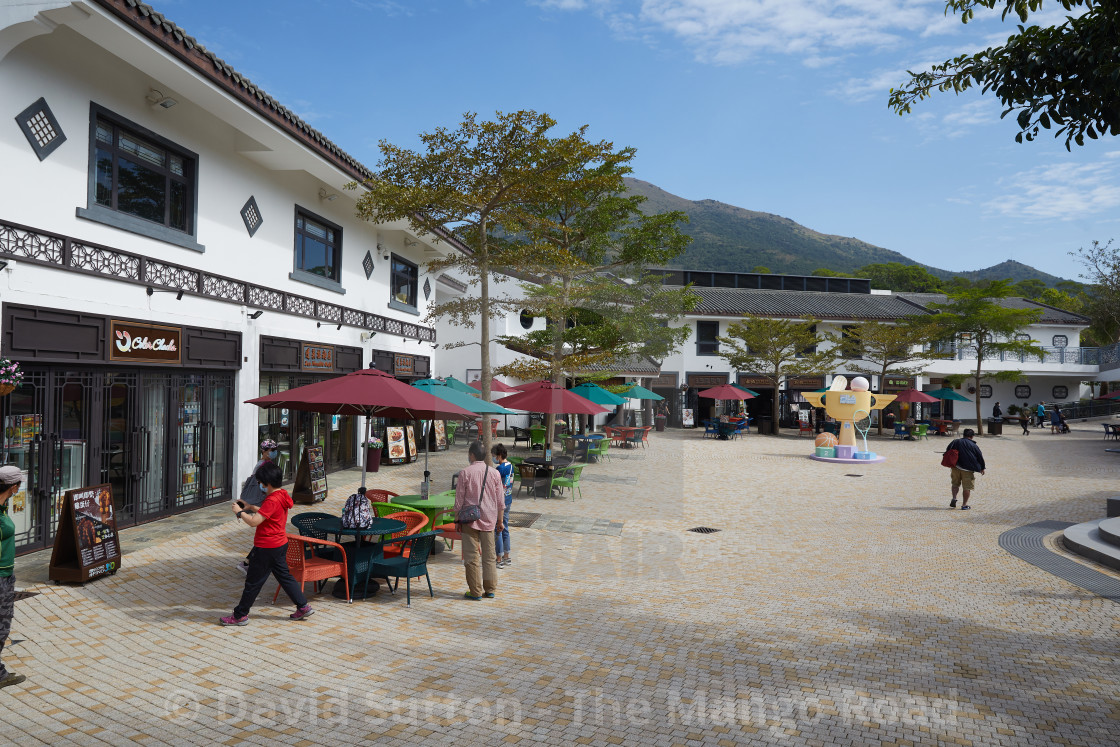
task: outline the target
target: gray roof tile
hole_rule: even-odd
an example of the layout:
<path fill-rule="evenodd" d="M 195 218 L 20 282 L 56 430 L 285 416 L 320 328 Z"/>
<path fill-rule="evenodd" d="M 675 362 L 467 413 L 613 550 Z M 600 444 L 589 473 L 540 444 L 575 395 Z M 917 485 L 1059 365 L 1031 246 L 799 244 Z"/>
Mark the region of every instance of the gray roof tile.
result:
<path fill-rule="evenodd" d="M 1037 323 L 1050 324 L 1061 324 L 1084 325 L 1090 324 L 1091 320 L 1084 316 L 1021 297 L 1007 297 L 1009 298 L 996 299 L 1001 306 L 1012 309 L 1039 309 L 1042 313 Z M 925 307 L 932 303 L 944 303 L 948 302 L 948 296 L 944 294 L 924 293 L 898 293 L 897 295 Z"/>
<path fill-rule="evenodd" d="M 702 299 L 694 314 L 729 315 L 753 314 L 778 317 L 847 320 L 892 320 L 930 312 L 921 306 L 894 295 L 720 288 L 695 288 L 691 290 Z"/>

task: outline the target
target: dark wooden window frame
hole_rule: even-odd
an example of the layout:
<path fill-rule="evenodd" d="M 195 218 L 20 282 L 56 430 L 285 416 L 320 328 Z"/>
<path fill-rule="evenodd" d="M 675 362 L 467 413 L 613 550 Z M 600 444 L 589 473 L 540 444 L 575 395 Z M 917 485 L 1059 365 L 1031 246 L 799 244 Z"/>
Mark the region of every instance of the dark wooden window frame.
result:
<path fill-rule="evenodd" d="M 342 227 L 303 207 L 296 205 L 293 220 L 293 271 L 288 277 L 293 280 L 310 284 L 340 293 L 346 293 L 340 282 L 343 253 L 343 231 Z M 300 244 L 302 237 L 325 243 L 333 250 L 333 276 L 329 277 L 313 273 L 300 266 Z M 309 233 L 299 225 L 301 217 L 305 222 L 309 221 L 334 232 L 334 242 L 327 242 Z"/>
<path fill-rule="evenodd" d="M 87 206 L 77 208 L 77 216 L 201 252 L 205 250 L 196 240 L 199 170 L 199 155 L 146 128 L 91 101 L 89 128 L 89 151 L 87 193 Z M 121 150 L 118 145 L 119 134 L 123 131 L 183 159 L 184 173 L 181 177 L 173 174 L 170 169 L 146 163 L 145 168 L 165 175 L 166 197 L 163 224 L 117 209 L 119 180 L 119 159 L 122 155 L 135 159 L 135 155 Z M 99 145 L 113 153 L 111 205 L 106 205 L 97 201 L 97 152 Z M 184 184 L 186 229 L 170 227 L 170 191 L 172 181 Z M 99 119 L 112 126 L 112 143 L 107 145 L 96 140 Z"/>
<path fill-rule="evenodd" d="M 392 254 L 390 262 L 390 294 L 389 307 L 398 310 L 407 311 L 413 313 L 418 313 L 418 288 L 419 269 L 417 264 L 396 254 Z M 412 303 L 400 301 L 396 296 L 397 279 L 403 275 L 397 268 L 398 263 L 404 265 L 412 271 L 403 277 L 409 284 Z"/>
<path fill-rule="evenodd" d="M 720 344 L 718 340 L 719 332 L 719 322 L 710 320 L 698 320 L 696 323 L 696 348 L 698 356 L 718 356 Z M 709 331 L 714 326 L 714 335 L 701 337 L 701 332 L 702 326 Z"/>

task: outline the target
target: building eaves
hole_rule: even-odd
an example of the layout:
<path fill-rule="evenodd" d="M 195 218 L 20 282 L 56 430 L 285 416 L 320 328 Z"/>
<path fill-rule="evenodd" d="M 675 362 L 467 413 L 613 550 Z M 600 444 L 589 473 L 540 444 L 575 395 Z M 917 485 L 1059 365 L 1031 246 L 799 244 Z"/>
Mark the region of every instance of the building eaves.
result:
<path fill-rule="evenodd" d="M 740 315 L 749 314 L 792 319 L 811 318 L 826 320 L 876 320 L 889 321 L 911 316 L 929 314 L 927 309 L 895 296 L 857 293 L 830 293 L 826 292 L 716 288 L 695 288 L 691 291 L 701 298 L 700 303 L 691 315 Z"/>
<path fill-rule="evenodd" d="M 1039 309 L 1042 313 L 1037 322 L 1044 324 L 1067 324 L 1083 326 L 1088 326 L 1092 321 L 1082 315 L 1022 297 L 1007 297 L 994 300 L 1002 307 L 1012 309 Z M 933 303 L 944 304 L 950 300 L 946 294 L 922 293 L 913 293 L 903 292 L 896 295 L 920 306 L 928 309 L 928 305 Z"/>

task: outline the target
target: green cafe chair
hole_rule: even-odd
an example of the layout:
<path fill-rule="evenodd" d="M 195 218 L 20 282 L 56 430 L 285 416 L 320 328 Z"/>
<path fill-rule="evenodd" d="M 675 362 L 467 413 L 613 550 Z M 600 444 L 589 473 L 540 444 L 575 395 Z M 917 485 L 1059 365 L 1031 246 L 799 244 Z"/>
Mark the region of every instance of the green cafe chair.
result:
<path fill-rule="evenodd" d="M 547 428 L 540 426 L 535 426 L 530 429 L 530 450 L 538 446 L 542 449 L 546 448 L 545 440 L 547 432 Z"/>
<path fill-rule="evenodd" d="M 563 488 L 569 488 L 572 492 L 572 499 L 575 500 L 576 492 L 579 491 L 580 498 L 582 498 L 582 493 L 579 485 L 581 473 L 585 465 L 573 465 L 568 467 L 559 469 L 554 472 L 550 484 L 550 492 L 555 489 L 559 488 L 562 496 Z"/>

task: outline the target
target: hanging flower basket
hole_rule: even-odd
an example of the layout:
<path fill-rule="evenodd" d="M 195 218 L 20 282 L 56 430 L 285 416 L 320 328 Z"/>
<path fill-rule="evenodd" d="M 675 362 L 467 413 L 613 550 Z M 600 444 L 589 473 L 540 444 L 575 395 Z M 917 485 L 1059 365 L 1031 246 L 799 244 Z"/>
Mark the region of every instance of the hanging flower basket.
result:
<path fill-rule="evenodd" d="M 22 382 L 23 374 L 18 363 L 12 361 L 8 359 L 0 359 L 0 397 L 9 395 Z"/>

